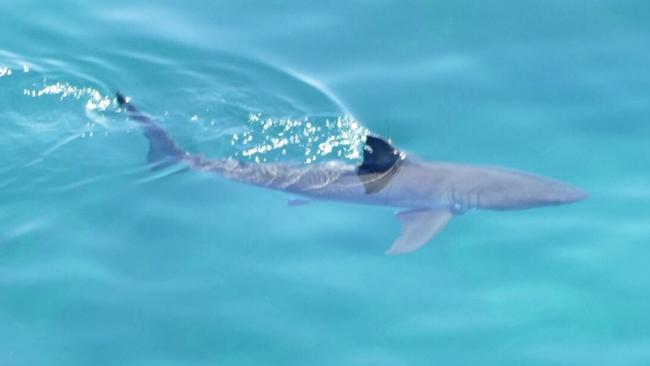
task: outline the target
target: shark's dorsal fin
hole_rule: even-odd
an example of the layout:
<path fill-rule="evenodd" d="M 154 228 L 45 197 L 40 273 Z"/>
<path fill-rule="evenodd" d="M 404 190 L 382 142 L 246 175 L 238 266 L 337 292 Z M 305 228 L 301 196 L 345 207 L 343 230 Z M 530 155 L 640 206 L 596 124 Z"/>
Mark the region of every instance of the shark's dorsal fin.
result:
<path fill-rule="evenodd" d="M 385 254 L 393 255 L 411 252 L 416 250 L 425 244 L 447 225 L 454 215 L 445 207 L 440 209 L 426 209 L 403 211 L 398 213 L 397 216 L 402 225 L 402 231 L 400 235 Z"/>
<path fill-rule="evenodd" d="M 365 142 L 363 160 L 362 164 L 358 168 L 359 174 L 384 173 L 388 171 L 400 160 L 402 155 L 400 151 L 394 147 L 388 142 L 376 136 L 368 135 Z"/>
<path fill-rule="evenodd" d="M 367 194 L 377 193 L 386 187 L 398 170 L 401 161 L 405 156 L 388 142 L 376 136 L 368 135 L 366 141 L 364 148 L 364 155 L 362 164 L 357 169 L 357 173 L 363 184 Z"/>

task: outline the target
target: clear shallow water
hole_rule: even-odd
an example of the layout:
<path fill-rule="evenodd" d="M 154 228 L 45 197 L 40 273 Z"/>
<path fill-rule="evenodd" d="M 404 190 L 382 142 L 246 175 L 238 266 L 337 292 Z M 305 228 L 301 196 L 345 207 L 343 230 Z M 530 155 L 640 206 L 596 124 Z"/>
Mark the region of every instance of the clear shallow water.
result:
<path fill-rule="evenodd" d="M 398 2 L 283 3 L 217 2 L 207 6 L 198 1 L 127 2 L 23 1 L 4 5 L 0 20 L 0 315 L 0 365 L 118 364 L 123 365 L 304 364 L 341 365 L 460 364 L 539 365 L 646 364 L 650 358 L 650 275 L 646 261 L 650 252 L 649 124 L 648 6 L 642 2 L 476 4 L 472 2 L 408 5 Z M 578 185 L 591 193 L 589 201 L 573 206 L 508 213 L 475 212 L 454 220 L 433 242 L 411 256 L 389 257 L 381 255 L 400 231 L 391 210 L 331 203 L 287 207 L 287 196 L 196 174 L 155 175 L 144 166 L 147 141 L 119 109 L 112 96 L 118 89 L 132 97 L 139 107 L 158 119 L 184 147 L 207 156 L 306 161 L 342 158 L 354 161 L 359 137 L 367 130 L 391 136 L 398 146 L 425 159 L 501 165 L 543 174 Z M 281 147 L 273 140 L 289 126 L 285 136 L 300 135 Z"/>

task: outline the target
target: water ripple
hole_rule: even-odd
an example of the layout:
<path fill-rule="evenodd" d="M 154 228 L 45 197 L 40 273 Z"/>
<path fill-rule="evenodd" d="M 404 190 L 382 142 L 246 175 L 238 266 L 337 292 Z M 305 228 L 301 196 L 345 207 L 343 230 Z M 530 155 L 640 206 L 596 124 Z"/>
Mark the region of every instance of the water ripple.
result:
<path fill-rule="evenodd" d="M 211 157 L 227 157 L 258 162 L 290 160 L 309 164 L 318 160 L 337 159 L 358 160 L 367 129 L 355 119 L 345 105 L 326 87 L 316 80 L 289 68 L 275 66 L 256 60 L 219 52 L 205 52 L 175 45 L 170 47 L 174 56 L 137 50 L 122 49 L 109 61 L 100 57 L 75 56 L 64 60 L 51 56 L 33 58 L 8 52 L 0 53 L 0 75 L 6 87 L 0 92 L 7 114 L 17 117 L 0 128 L 15 136 L 14 155 L 25 170 L 40 166 L 51 174 L 47 179 L 32 179 L 31 186 L 49 182 L 50 188 L 67 190 L 107 179 L 114 179 L 123 175 L 90 173 L 95 169 L 88 165 L 87 176 L 66 176 L 63 171 L 59 174 L 43 164 L 58 159 L 57 166 L 74 166 L 79 156 L 84 156 L 84 166 L 94 161 L 123 172 L 133 171 L 132 160 L 142 161 L 146 151 L 146 140 L 140 136 L 138 126 L 125 115 L 116 103 L 114 92 L 119 89 L 125 91 L 141 109 L 160 122 L 180 143 L 191 151 Z M 127 154 L 123 142 L 136 142 Z M 152 178 L 143 178 L 137 173 L 136 181 L 145 182 Z"/>

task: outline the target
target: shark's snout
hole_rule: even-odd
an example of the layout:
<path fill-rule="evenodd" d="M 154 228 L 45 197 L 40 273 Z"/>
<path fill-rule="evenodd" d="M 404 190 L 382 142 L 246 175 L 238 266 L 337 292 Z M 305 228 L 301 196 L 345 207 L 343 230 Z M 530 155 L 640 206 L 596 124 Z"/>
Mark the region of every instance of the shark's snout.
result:
<path fill-rule="evenodd" d="M 589 198 L 589 194 L 586 192 L 580 189 L 573 187 L 572 188 L 572 189 L 569 195 L 568 195 L 571 202 L 576 202 L 584 200 L 588 198 Z"/>
<path fill-rule="evenodd" d="M 574 203 L 587 199 L 589 195 L 584 191 L 580 189 L 564 183 L 548 179 L 540 179 L 532 185 L 531 189 L 529 191 L 528 189 L 529 207 L 549 206 L 558 205 L 562 205 Z"/>
<path fill-rule="evenodd" d="M 577 202 L 585 200 L 589 197 L 588 193 L 578 188 L 569 185 L 563 184 L 557 184 L 561 187 L 557 187 L 549 197 L 552 203 L 561 204 L 568 204 Z"/>
<path fill-rule="evenodd" d="M 550 206 L 570 204 L 584 200 L 589 196 L 585 191 L 562 182 L 539 176 L 528 174 L 513 172 L 501 172 L 481 191 L 479 208 L 501 210 L 522 209 L 546 206 Z"/>

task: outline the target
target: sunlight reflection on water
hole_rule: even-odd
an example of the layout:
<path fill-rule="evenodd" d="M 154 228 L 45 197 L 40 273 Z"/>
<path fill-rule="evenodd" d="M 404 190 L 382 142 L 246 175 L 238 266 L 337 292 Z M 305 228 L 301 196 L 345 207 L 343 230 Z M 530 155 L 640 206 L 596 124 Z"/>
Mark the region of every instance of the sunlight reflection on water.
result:
<path fill-rule="evenodd" d="M 301 120 L 297 119 L 274 119 L 270 117 L 265 117 L 260 113 L 251 113 L 248 122 L 251 128 L 240 134 L 232 134 L 231 145 L 238 145 L 242 150 L 234 155 L 257 162 L 265 162 L 279 159 L 283 156 L 304 156 L 304 162 L 308 164 L 324 158 L 334 157 L 355 160 L 359 159 L 368 130 L 357 121 L 347 116 L 332 118 L 305 118 Z"/>

